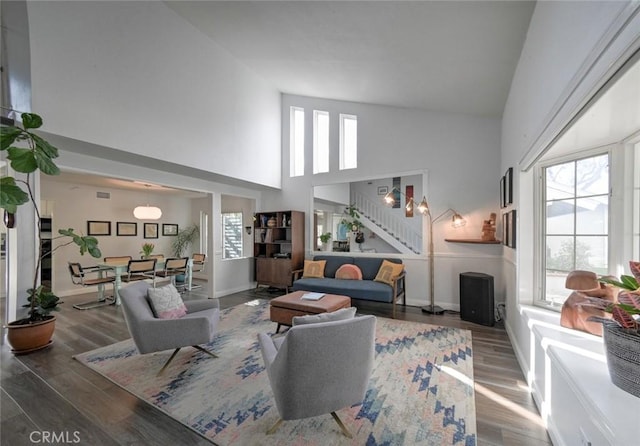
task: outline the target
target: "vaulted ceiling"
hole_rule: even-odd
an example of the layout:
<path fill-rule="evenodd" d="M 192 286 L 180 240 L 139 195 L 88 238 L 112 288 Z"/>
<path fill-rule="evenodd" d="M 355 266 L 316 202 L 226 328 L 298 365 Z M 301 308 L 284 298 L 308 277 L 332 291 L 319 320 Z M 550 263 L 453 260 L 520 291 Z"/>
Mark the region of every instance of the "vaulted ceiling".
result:
<path fill-rule="evenodd" d="M 284 93 L 322 98 L 488 116 L 501 116 L 526 34 L 535 3 L 527 1 L 287 1 L 168 1 L 167 5 L 191 23 L 239 61 Z"/>

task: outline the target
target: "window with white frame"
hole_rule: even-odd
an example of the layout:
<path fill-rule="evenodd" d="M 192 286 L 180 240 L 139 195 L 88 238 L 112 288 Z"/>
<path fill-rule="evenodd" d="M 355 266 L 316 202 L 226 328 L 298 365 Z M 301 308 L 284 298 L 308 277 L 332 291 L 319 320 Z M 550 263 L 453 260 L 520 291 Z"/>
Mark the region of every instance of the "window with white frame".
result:
<path fill-rule="evenodd" d="M 229 212 L 225 213 L 222 213 L 223 259 L 231 259 L 243 257 L 242 212 Z"/>
<path fill-rule="evenodd" d="M 313 173 L 315 174 L 329 172 L 329 113 L 325 111 L 314 110 L 313 121 Z"/>
<path fill-rule="evenodd" d="M 562 304 L 567 298 L 565 279 L 569 272 L 575 270 L 587 270 L 602 274 L 608 274 L 609 244 L 609 214 L 610 168 L 609 152 L 578 158 L 578 157 L 542 167 L 543 233 L 542 239 L 544 270 L 542 277 L 542 301 L 548 304 Z"/>
<path fill-rule="evenodd" d="M 357 168 L 357 115 L 341 114 L 339 115 L 340 129 L 340 135 L 339 166 L 340 170 Z"/>
<path fill-rule="evenodd" d="M 304 109 L 297 107 L 290 107 L 290 177 L 303 176 L 304 174 L 304 142 L 305 138 L 304 131 Z"/>

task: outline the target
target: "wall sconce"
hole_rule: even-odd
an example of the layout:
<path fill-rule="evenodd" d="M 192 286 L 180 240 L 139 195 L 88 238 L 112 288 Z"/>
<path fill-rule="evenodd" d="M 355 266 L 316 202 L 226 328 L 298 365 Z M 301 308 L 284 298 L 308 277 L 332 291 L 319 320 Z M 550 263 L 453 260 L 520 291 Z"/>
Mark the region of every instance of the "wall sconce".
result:
<path fill-rule="evenodd" d="M 450 212 L 453 212 L 452 223 L 453 228 L 458 228 L 466 224 L 466 220 L 457 212 L 450 208 L 445 211 L 432 220 L 430 209 L 426 197 L 423 197 L 417 207 L 414 200 L 411 196 L 405 208 L 410 211 L 416 207 L 420 213 L 428 218 L 429 234 L 429 251 L 428 249 L 429 263 L 430 291 L 429 300 L 430 302 L 428 306 L 422 307 L 422 312 L 433 314 L 442 314 L 445 310 L 440 307 L 435 305 L 434 286 L 434 258 L 433 235 L 433 223 L 443 217 Z M 391 205 L 395 202 L 394 191 L 406 196 L 400 189 L 394 188 L 384 196 L 384 200 L 387 204 Z"/>
<path fill-rule="evenodd" d="M 247 226 L 246 225 L 245 230 L 248 235 L 251 235 L 252 229 L 252 227 L 251 226 Z"/>

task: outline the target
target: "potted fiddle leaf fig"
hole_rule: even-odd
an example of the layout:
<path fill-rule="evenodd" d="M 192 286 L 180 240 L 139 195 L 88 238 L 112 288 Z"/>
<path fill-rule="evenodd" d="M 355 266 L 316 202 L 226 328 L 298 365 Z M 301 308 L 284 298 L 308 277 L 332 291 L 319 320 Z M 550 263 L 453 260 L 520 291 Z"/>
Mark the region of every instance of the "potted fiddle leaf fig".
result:
<path fill-rule="evenodd" d="M 71 244 L 78 245 L 81 256 L 87 253 L 96 258 L 101 257 L 97 239 L 93 237 L 76 234 L 72 228 L 58 230 L 59 235 L 53 239 L 66 241 L 46 253 L 43 249 L 40 236 L 41 218 L 38 204 L 35 198 L 33 186 L 33 176 L 38 172 L 48 175 L 57 175 L 61 172 L 53 160 L 58 157 L 58 149 L 32 131 L 42 126 L 42 120 L 39 115 L 32 113 L 21 113 L 22 125 L 9 125 L 1 127 L 1 142 L 0 149 L 7 152 L 6 158 L 12 170 L 16 172 L 16 176 L 7 176 L 0 179 L 0 208 L 4 210 L 7 227 L 12 229 L 16 223 L 15 215 L 19 206 L 26 205 L 33 206 L 36 218 L 36 244 L 39 248 L 39 253 L 35 257 L 33 284 L 27 291 L 27 304 L 23 306 L 29 308 L 27 317 L 11 322 L 7 326 L 9 342 L 15 354 L 23 354 L 49 346 L 55 327 L 55 318 L 50 312 L 58 309 L 59 298 L 49 289 L 38 284 L 42 259 L 58 249 Z"/>

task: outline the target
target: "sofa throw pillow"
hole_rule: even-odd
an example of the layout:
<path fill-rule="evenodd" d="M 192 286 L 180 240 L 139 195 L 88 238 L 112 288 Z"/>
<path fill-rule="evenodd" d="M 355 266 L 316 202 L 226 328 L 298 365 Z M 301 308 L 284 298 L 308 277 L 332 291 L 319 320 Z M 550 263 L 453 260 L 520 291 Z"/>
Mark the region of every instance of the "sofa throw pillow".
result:
<path fill-rule="evenodd" d="M 404 268 L 404 264 L 394 263 L 387 260 L 383 260 L 383 261 L 374 280 L 375 281 L 385 283 L 391 286 L 393 285 L 393 279 L 397 276 L 401 274 Z"/>
<path fill-rule="evenodd" d="M 343 264 L 336 272 L 335 277 L 336 279 L 353 280 L 362 280 L 363 278 L 362 272 L 358 266 L 351 264 Z"/>
<path fill-rule="evenodd" d="M 326 263 L 326 260 L 316 260 L 318 261 L 304 260 L 303 278 L 324 278 L 324 271 Z"/>
<path fill-rule="evenodd" d="M 356 307 L 350 307 L 337 310 L 332 312 L 315 314 L 311 315 L 301 316 L 296 316 L 292 318 L 292 326 L 326 322 L 337 321 L 341 320 L 352 319 L 355 315 L 356 311 Z"/>
<path fill-rule="evenodd" d="M 148 295 L 153 310 L 158 318 L 165 319 L 176 319 L 182 317 L 187 314 L 187 310 L 179 293 L 173 284 L 170 284 L 163 287 L 155 288 L 149 288 Z"/>

